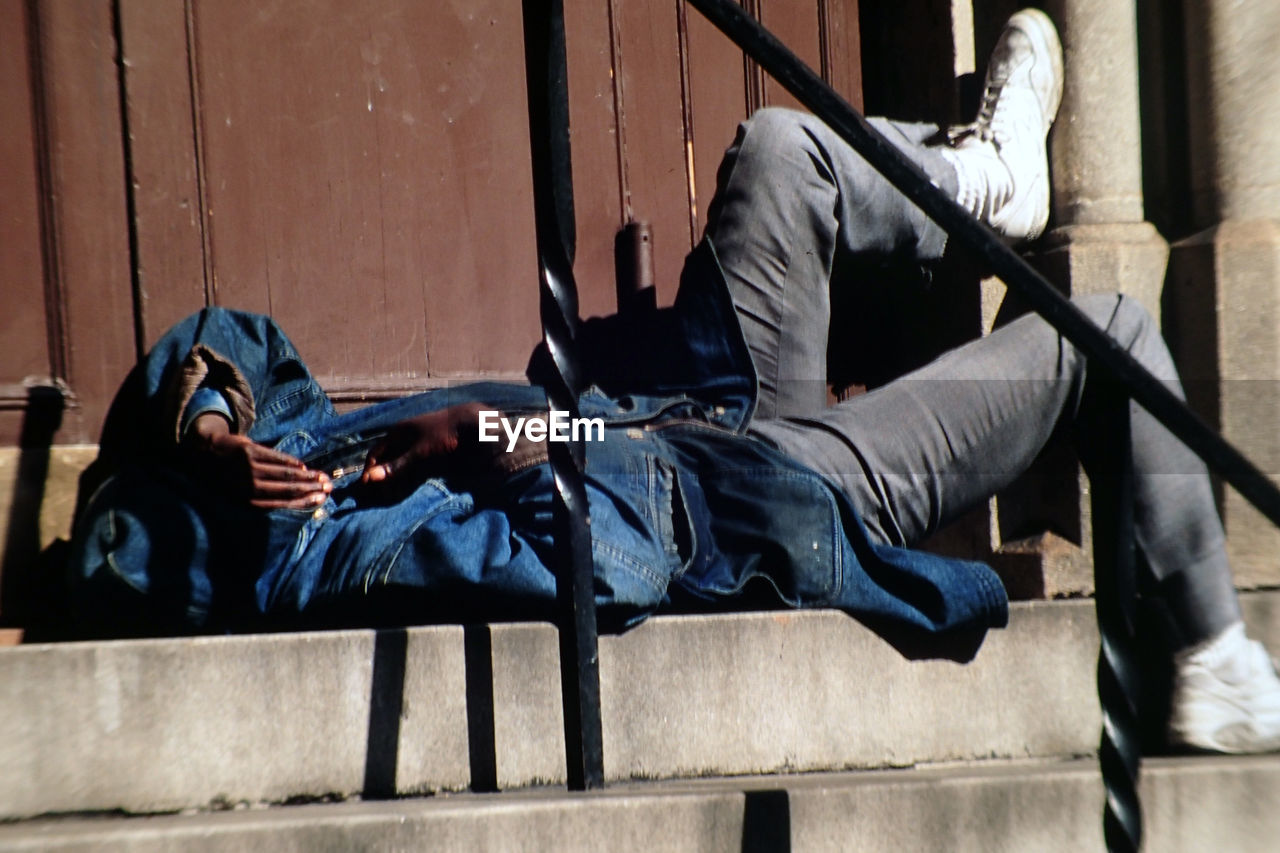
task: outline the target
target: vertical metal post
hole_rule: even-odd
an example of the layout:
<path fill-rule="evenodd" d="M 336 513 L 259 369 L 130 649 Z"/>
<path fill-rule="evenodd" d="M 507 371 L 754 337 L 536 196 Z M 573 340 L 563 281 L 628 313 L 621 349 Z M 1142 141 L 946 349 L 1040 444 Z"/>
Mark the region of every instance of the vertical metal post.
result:
<path fill-rule="evenodd" d="M 544 380 L 550 407 L 578 417 L 577 399 L 581 386 L 575 339 L 579 319 L 576 285 L 573 276 L 575 237 L 564 26 L 562 0 L 523 0 L 523 17 L 526 73 L 543 337 L 553 370 Z M 547 444 L 557 492 L 556 537 L 561 671 L 568 786 L 575 791 L 604 785 L 594 578 L 586 492 L 582 477 L 583 449 L 581 442 L 555 442 Z"/>
<path fill-rule="evenodd" d="M 1102 415 L 1090 475 L 1095 574 L 1095 599 L 1101 641 L 1097 679 L 1103 722 L 1099 759 L 1106 795 L 1103 824 L 1107 849 L 1113 853 L 1137 853 L 1142 843 L 1142 817 L 1137 788 L 1141 759 L 1138 721 L 1139 673 L 1136 658 L 1136 597 L 1132 452 L 1130 434 L 1130 400 L 1122 384 L 1093 362 L 1089 366 Z"/>

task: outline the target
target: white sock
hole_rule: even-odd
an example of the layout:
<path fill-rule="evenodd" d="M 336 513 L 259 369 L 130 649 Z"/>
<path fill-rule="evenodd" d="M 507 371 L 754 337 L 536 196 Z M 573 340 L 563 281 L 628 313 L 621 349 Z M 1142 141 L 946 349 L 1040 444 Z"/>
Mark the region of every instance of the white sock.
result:
<path fill-rule="evenodd" d="M 979 219 L 989 221 L 989 216 L 1006 203 L 1012 194 L 1013 184 L 1008 168 L 1001 160 L 993 144 L 975 139 L 966 139 L 958 147 L 942 146 L 939 153 L 954 169 L 957 180 L 956 202 Z"/>

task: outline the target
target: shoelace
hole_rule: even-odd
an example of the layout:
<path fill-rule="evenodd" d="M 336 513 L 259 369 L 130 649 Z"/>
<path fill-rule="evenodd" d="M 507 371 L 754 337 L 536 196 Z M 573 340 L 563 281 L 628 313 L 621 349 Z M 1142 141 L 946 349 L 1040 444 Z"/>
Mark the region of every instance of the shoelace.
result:
<path fill-rule="evenodd" d="M 952 127 L 947 132 L 948 139 L 953 145 L 970 136 L 975 136 L 982 142 L 996 142 L 993 125 L 996 120 L 997 106 L 1004 88 L 1004 81 L 991 83 L 984 91 L 981 104 L 975 120 L 969 123 Z"/>
<path fill-rule="evenodd" d="M 1022 87 L 1014 87 L 1006 92 L 1004 83 L 994 83 L 984 92 L 983 101 L 976 119 L 971 123 L 954 127 L 947 131 L 947 139 L 954 147 L 968 137 L 973 137 L 981 142 L 993 144 L 997 150 L 1004 148 L 1020 131 L 1037 136 L 1040 129 L 1034 125 L 1039 121 L 1040 105 L 1034 93 Z M 1018 128 L 1019 121 L 1027 127 Z"/>

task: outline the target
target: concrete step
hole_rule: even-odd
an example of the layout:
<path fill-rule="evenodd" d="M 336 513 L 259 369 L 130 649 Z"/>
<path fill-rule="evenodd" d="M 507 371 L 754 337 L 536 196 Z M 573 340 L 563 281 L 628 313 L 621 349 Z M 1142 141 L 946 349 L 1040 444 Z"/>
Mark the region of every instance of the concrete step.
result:
<path fill-rule="evenodd" d="M 474 851 L 848 851 L 982 851 L 1092 851 L 1103 850 L 1100 778 L 1092 761 L 986 762 L 983 766 L 792 775 L 622 785 L 581 795 L 543 789 L 488 795 L 463 794 L 401 800 L 332 803 L 152 817 L 36 820 L 0 826 L 0 851 L 97 851 L 221 853 L 225 851 L 396 851 L 414 849 Z M 1147 850 L 1169 853 L 1220 851 L 1272 853 L 1280 835 L 1280 757 L 1151 759 L 1142 780 Z"/>
<path fill-rule="evenodd" d="M 260 804 L 329 796 L 422 794 L 442 791 L 510 789 L 564 780 L 556 632 L 543 623 L 502 625 L 24 646 L 0 649 L 0 818 L 89 811 L 163 812 L 223 803 Z M 1095 751 L 1100 726 L 1094 683 L 1097 642 L 1091 602 L 1067 601 L 1015 605 L 1009 630 L 992 632 L 972 663 L 907 659 L 880 637 L 838 611 L 784 612 L 658 618 L 625 635 L 601 639 L 601 661 L 606 775 L 611 781 L 905 766 L 928 762 L 1081 756 Z M 1254 632 L 1280 649 L 1280 593 L 1245 596 Z"/>

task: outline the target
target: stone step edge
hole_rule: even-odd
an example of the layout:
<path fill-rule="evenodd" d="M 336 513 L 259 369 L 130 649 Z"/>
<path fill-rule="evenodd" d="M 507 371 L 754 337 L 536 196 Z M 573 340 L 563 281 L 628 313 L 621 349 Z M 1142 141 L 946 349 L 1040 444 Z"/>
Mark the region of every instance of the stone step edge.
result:
<path fill-rule="evenodd" d="M 739 849 L 748 833 L 788 832 L 797 849 L 838 849 L 856 837 L 860 850 L 971 849 L 990 841 L 989 849 L 1059 849 L 1035 846 L 1031 839 L 1073 837 L 1081 849 L 1101 849 L 1102 784 L 1095 761 L 1078 759 L 1057 761 L 993 761 L 943 767 L 628 783 L 584 793 L 543 788 L 496 794 L 444 794 L 431 797 L 282 806 L 156 816 L 47 817 L 0 825 L 0 851 L 70 850 L 229 849 L 306 849 L 307 838 L 323 838 L 334 850 L 335 837 L 371 850 L 384 835 L 391 850 L 429 837 L 434 849 L 484 849 L 498 839 L 504 849 L 547 849 L 548 840 L 565 849 L 631 849 L 610 834 L 670 841 L 672 849 Z M 1205 839 L 1215 839 L 1220 850 L 1267 850 L 1280 830 L 1280 814 L 1263 791 L 1280 789 L 1280 756 L 1153 758 L 1144 762 L 1142 789 L 1148 850 L 1202 850 Z M 964 812 L 962 806 L 983 812 L 961 821 L 942 817 Z M 1185 809 L 1188 794 L 1196 796 L 1197 809 Z"/>
<path fill-rule="evenodd" d="M 481 788 L 509 789 L 564 781 L 564 756 L 555 631 L 550 625 L 523 624 L 143 641 L 0 649 L 0 767 L 0 818 L 89 810 L 169 811 L 223 801 L 272 802 L 364 792 L 402 794 Z M 973 664 L 909 660 L 848 616 L 831 610 L 656 618 L 630 633 L 601 640 L 606 775 L 611 781 L 862 768 L 996 757 L 1058 757 L 1092 753 L 1100 728 L 1093 676 L 1098 648 L 1091 602 L 1015 604 L 1010 630 L 992 632 Z M 1263 636 L 1280 634 L 1280 594 L 1246 595 L 1246 609 Z"/>

